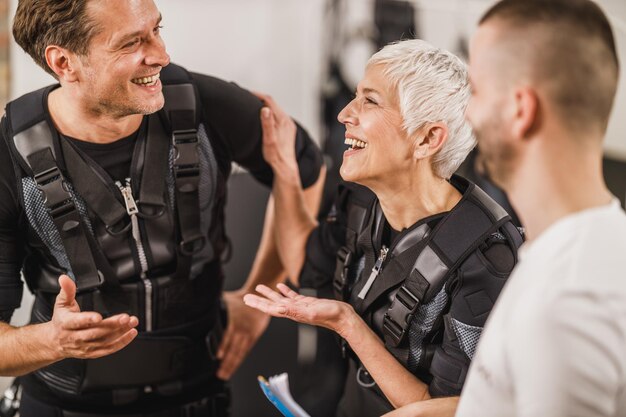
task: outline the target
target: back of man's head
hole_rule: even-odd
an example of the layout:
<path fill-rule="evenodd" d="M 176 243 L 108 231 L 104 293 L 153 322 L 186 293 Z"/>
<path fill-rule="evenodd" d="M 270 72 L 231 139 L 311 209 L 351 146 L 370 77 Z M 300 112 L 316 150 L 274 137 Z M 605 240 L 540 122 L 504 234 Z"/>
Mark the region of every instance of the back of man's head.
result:
<path fill-rule="evenodd" d="M 47 63 L 45 53 L 47 47 L 51 45 L 59 46 L 79 55 L 86 56 L 91 39 L 97 32 L 98 28 L 88 14 L 87 7 L 89 0 L 19 0 L 13 24 L 13 34 L 16 41 L 25 52 L 29 54 L 37 64 L 50 74 L 56 77 L 55 73 L 50 68 Z"/>
<path fill-rule="evenodd" d="M 502 0 L 489 9 L 480 21 L 480 25 L 496 25 L 502 40 L 498 43 L 508 55 L 509 67 L 501 76 L 508 77 L 508 82 L 521 82 L 520 77 L 534 85 L 550 102 L 561 124 L 573 131 L 584 132 L 593 131 L 605 133 L 616 92 L 619 70 L 619 66 L 612 29 L 603 11 L 592 0 Z"/>

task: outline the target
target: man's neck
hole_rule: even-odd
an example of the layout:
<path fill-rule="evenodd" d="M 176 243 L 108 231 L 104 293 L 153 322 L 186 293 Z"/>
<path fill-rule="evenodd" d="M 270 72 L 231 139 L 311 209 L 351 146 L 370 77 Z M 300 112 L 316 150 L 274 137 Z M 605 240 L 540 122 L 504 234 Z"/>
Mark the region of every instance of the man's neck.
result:
<path fill-rule="evenodd" d="M 536 238 L 557 221 L 571 214 L 610 203 L 612 196 L 605 183 L 602 172 L 602 151 L 599 139 L 596 146 L 588 145 L 584 147 L 573 145 L 571 141 L 561 141 L 554 138 L 550 141 L 537 141 L 530 147 L 509 189 L 509 196 L 525 227 L 528 241 Z M 594 143 L 587 139 L 586 143 Z"/>
<path fill-rule="evenodd" d="M 138 114 L 121 117 L 117 117 L 105 114 L 92 112 L 82 105 L 80 100 L 72 96 L 69 90 L 60 87 L 52 91 L 48 97 L 48 108 L 52 119 L 58 131 L 64 135 L 87 142 L 98 143 L 111 143 L 129 136 L 139 128 L 144 115 Z"/>

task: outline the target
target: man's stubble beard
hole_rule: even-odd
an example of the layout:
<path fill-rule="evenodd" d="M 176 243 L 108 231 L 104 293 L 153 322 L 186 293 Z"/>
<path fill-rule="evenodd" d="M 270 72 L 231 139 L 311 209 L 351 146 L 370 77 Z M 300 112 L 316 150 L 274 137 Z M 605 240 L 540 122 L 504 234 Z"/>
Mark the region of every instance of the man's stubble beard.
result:
<path fill-rule="evenodd" d="M 509 189 L 517 155 L 515 148 L 510 143 L 503 139 L 498 134 L 499 129 L 496 128 L 496 123 L 479 130 L 475 130 L 475 134 L 478 140 L 479 150 L 483 159 L 483 165 L 487 176 L 492 182 L 505 191 Z M 490 136 L 484 132 L 485 130 L 495 133 Z"/>

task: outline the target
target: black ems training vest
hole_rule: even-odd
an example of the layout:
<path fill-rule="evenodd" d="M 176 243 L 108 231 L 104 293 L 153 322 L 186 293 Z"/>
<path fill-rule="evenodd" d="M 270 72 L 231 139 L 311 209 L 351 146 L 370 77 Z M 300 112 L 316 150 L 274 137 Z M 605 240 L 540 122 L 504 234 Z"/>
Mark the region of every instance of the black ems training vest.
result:
<path fill-rule="evenodd" d="M 458 176 L 453 176 L 450 182 L 463 193 L 463 198 L 451 211 L 443 215 L 431 230 L 427 221 L 410 229 L 393 242 L 390 248 L 377 248 L 376 241 L 380 236 L 386 221 L 377 199 L 368 207 L 348 202 L 345 209 L 347 213 L 346 244 L 339 249 L 333 285 L 336 297 L 353 305 L 355 309 L 384 340 L 387 349 L 408 369 L 429 384 L 432 396 L 458 395 L 465 379 L 467 367 L 438 352 L 435 348 L 440 345 L 444 323 L 456 332 L 470 334 L 474 329 L 450 318 L 447 313 L 450 301 L 450 283 L 462 265 L 478 265 L 485 268 L 478 249 L 494 236 L 509 247 L 513 257 L 517 260 L 517 250 L 524 240 L 521 233 L 513 224 L 509 215 L 483 191 L 470 182 Z M 471 358 L 480 332 L 479 328 L 468 340 L 471 346 L 458 346 Z M 484 288 L 484 292 L 498 294 L 503 283 L 501 279 L 484 282 L 486 287 L 493 284 L 494 288 Z M 373 380 L 357 375 L 361 387 L 375 387 Z M 445 383 L 433 379 L 431 372 L 436 369 L 437 375 L 444 375 Z M 462 345 L 464 338 L 458 337 Z"/>
<path fill-rule="evenodd" d="M 46 110 L 44 99 L 47 89 L 34 91 L 8 104 L 5 123 L 9 131 L 7 138 L 15 162 L 20 196 L 29 225 L 28 254 L 24 262 L 24 277 L 36 297 L 31 319 L 33 323 L 50 321 L 58 290 L 57 276 L 65 272 L 75 280 L 78 288 L 77 301 L 83 311 L 98 311 L 105 316 L 125 312 L 139 317 L 139 335 L 128 347 L 110 356 L 93 360 L 67 359 L 36 371 L 35 376 L 58 396 L 71 400 L 90 393 L 109 400 L 114 405 L 132 403 L 142 391 L 153 390 L 163 395 L 177 395 L 187 387 L 213 376 L 216 364 L 212 351 L 217 342 L 219 295 L 222 277 L 219 259 L 225 240 L 218 213 L 221 208 L 225 179 L 218 170 L 215 155 L 203 124 L 195 86 L 186 70 L 171 64 L 161 71 L 165 108 L 147 117 L 147 129 L 139 132 L 133 155 L 130 177 L 125 183 L 114 183 L 102 169 L 89 161 L 72 143 L 58 134 Z"/>

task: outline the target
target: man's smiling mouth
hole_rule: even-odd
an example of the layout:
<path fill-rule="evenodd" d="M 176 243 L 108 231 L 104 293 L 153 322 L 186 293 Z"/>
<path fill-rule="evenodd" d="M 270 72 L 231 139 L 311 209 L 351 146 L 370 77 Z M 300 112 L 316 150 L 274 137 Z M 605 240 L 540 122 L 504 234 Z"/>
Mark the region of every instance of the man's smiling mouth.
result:
<path fill-rule="evenodd" d="M 143 77 L 132 79 L 131 82 L 138 85 L 147 86 L 151 86 L 156 84 L 160 77 L 160 73 L 147 77 Z"/>

